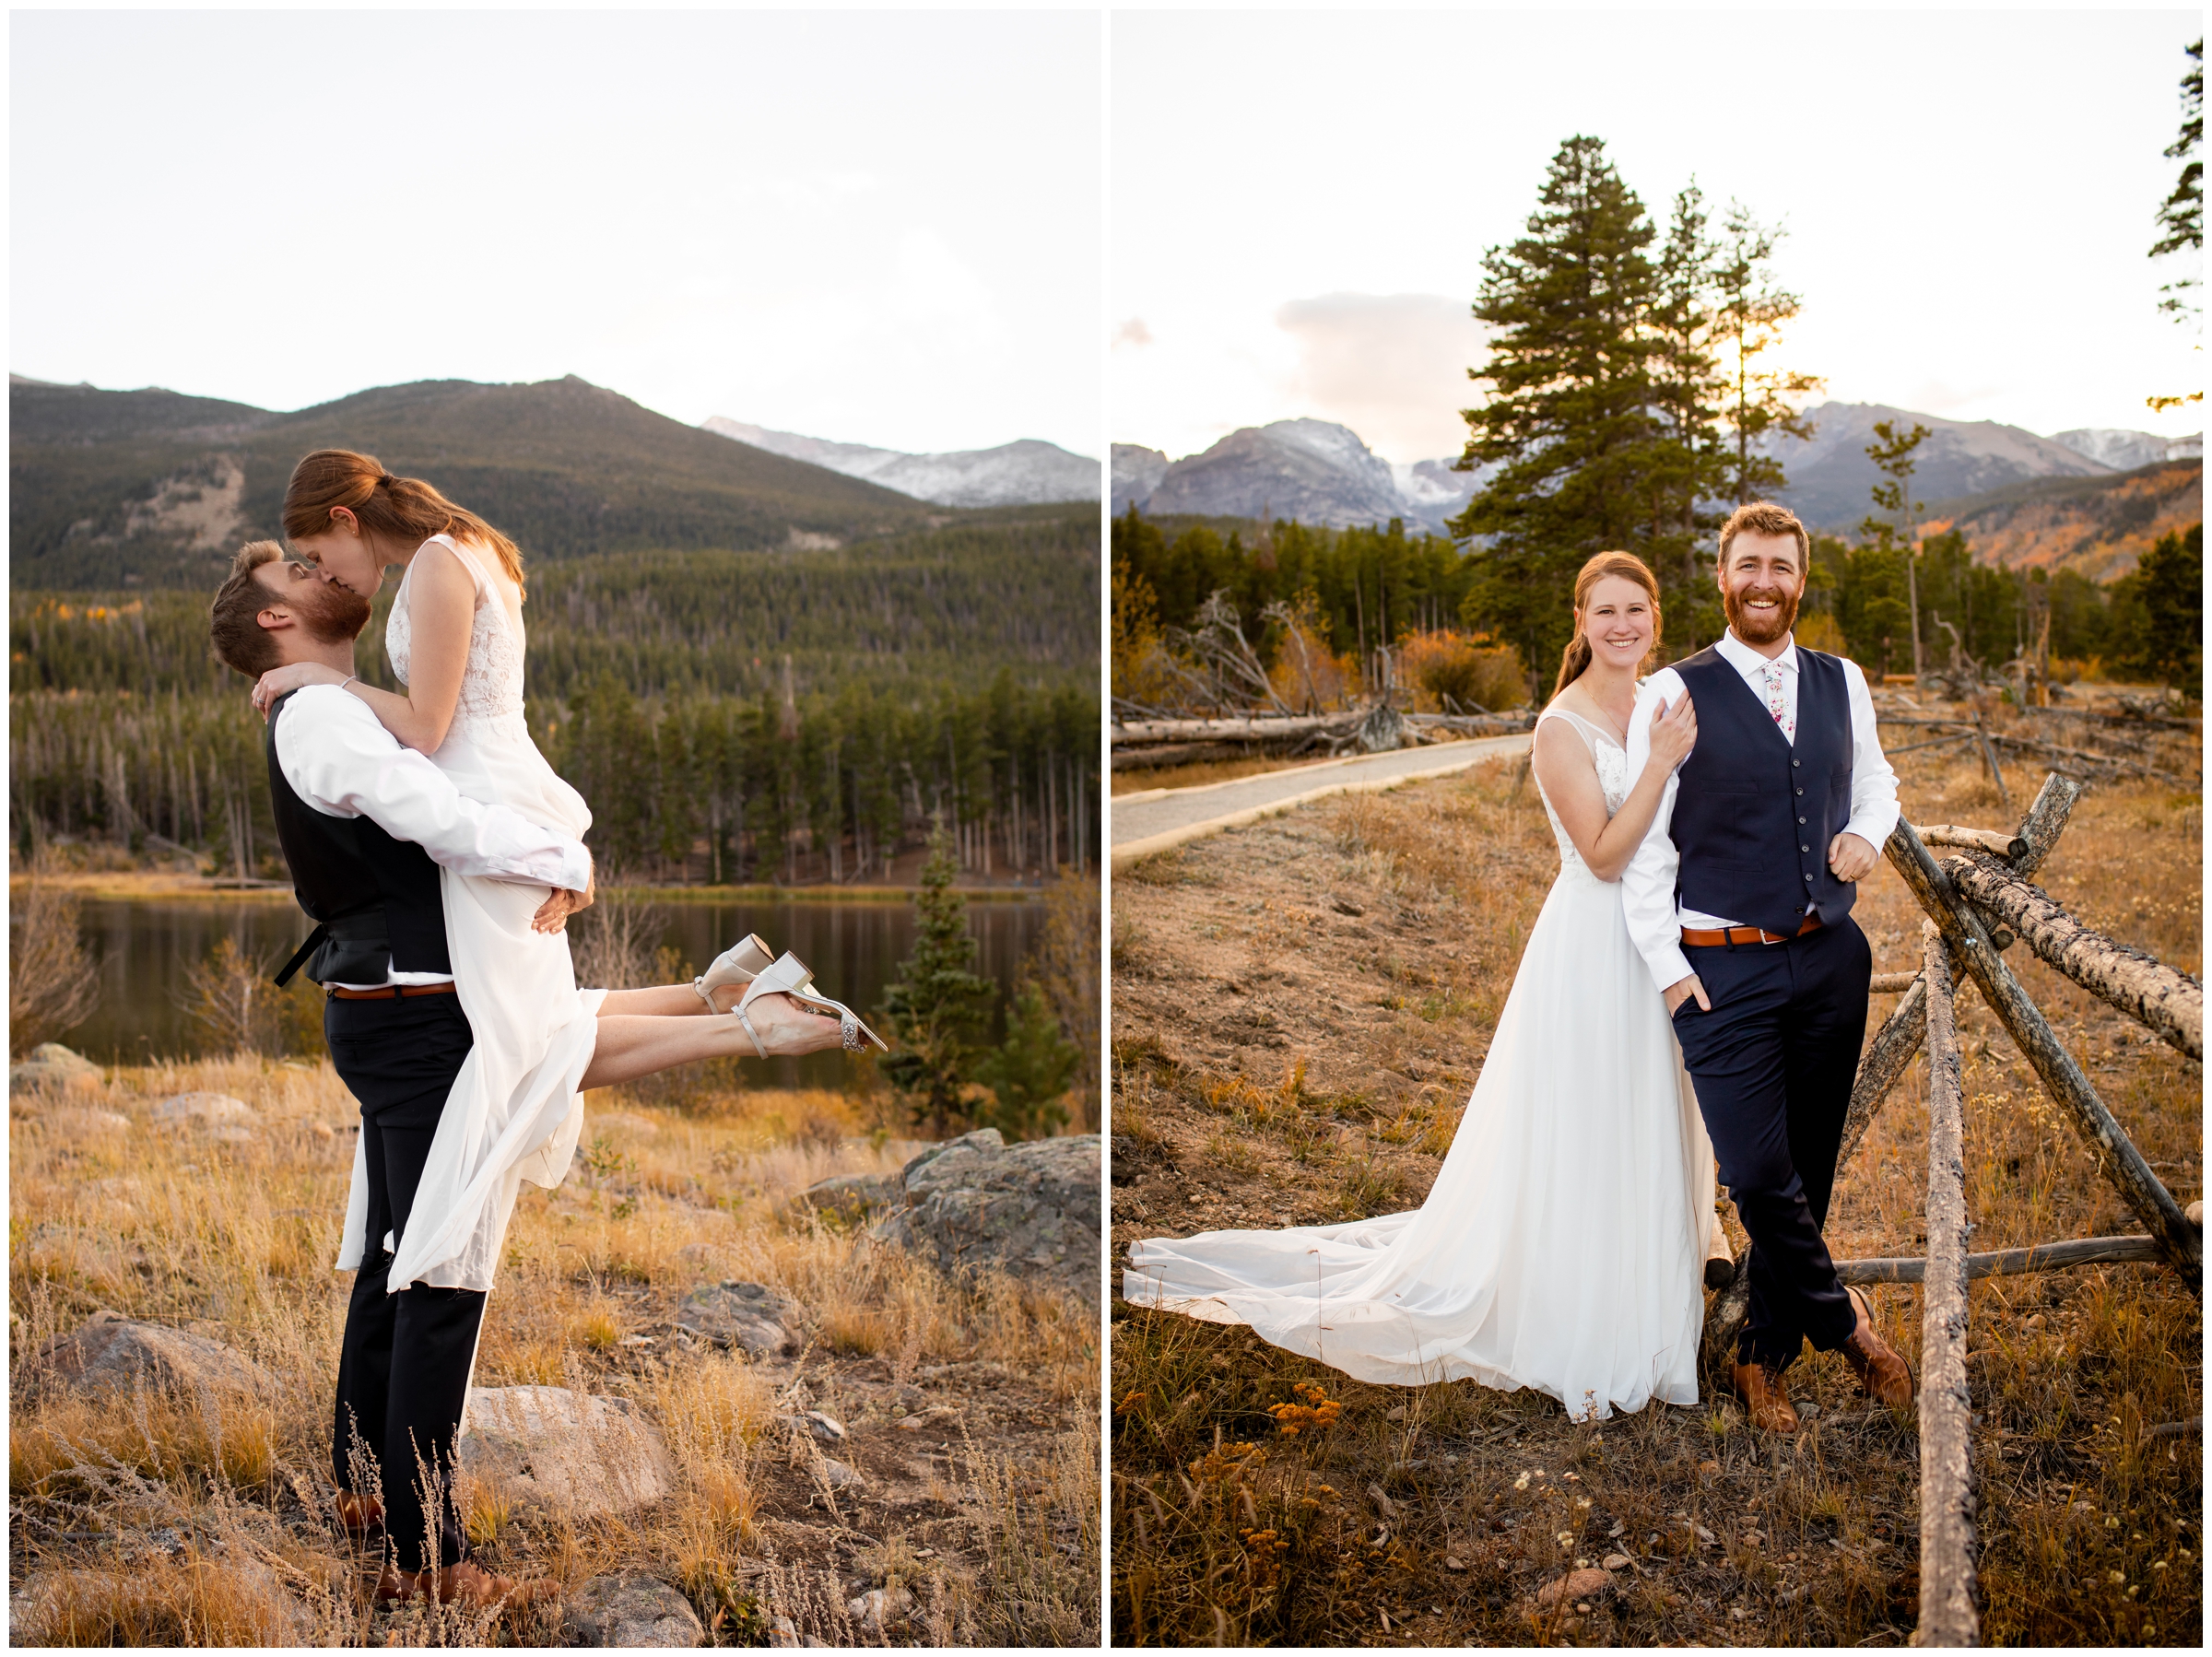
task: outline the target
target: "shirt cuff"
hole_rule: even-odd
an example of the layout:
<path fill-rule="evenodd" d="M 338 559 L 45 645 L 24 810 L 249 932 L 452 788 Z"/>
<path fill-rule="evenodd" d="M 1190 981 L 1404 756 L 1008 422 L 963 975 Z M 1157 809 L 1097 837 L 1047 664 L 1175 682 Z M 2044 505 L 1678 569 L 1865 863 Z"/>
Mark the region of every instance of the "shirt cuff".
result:
<path fill-rule="evenodd" d="M 561 850 L 561 863 L 559 879 L 556 883 L 560 888 L 581 893 L 589 889 L 591 874 L 591 858 L 587 849 L 581 842 L 568 842 Z"/>
<path fill-rule="evenodd" d="M 1853 817 L 1841 831 L 1853 834 L 1865 840 L 1877 853 L 1881 853 L 1901 814 L 1896 807 L 1886 812 L 1878 811 Z"/>
<path fill-rule="evenodd" d="M 1656 986 L 1662 993 L 1684 979 L 1693 975 L 1693 970 L 1677 944 L 1668 944 L 1654 956 L 1645 958 Z"/>

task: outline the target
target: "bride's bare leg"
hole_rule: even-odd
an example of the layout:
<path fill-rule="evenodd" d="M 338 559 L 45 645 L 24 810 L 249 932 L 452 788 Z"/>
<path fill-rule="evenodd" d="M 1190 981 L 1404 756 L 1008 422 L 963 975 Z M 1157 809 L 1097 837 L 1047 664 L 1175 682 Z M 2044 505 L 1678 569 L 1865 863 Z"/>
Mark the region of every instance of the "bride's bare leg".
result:
<path fill-rule="evenodd" d="M 688 983 L 608 992 L 598 1016 L 603 1019 L 616 1016 L 682 1017 L 706 1014 L 709 1008 Z M 743 986 L 719 986 L 714 992 L 717 1011 L 726 1011 L 735 1005 L 743 993 Z"/>
<path fill-rule="evenodd" d="M 688 1063 L 723 1056 L 759 1057 L 754 1042 L 734 1017 L 700 1018 L 619 1013 L 610 1017 L 603 1013 L 598 1021 L 594 1056 L 578 1087 L 582 1091 L 627 1081 Z M 841 1047 L 840 1021 L 804 1012 L 783 995 L 766 995 L 754 1002 L 749 1016 L 771 1056 L 798 1056 Z M 687 986 L 674 986 L 702 1013 L 705 1007 Z M 650 995 L 653 991 L 619 993 L 629 995 Z"/>

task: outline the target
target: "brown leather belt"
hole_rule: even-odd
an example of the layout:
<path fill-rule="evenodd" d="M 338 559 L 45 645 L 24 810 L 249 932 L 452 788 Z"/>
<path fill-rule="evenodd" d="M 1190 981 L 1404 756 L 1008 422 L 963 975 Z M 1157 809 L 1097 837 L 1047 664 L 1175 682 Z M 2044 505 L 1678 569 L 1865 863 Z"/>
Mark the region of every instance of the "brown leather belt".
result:
<path fill-rule="evenodd" d="M 1788 941 L 1791 935 L 1801 936 L 1819 929 L 1823 923 L 1818 916 L 1809 916 L 1795 934 L 1776 934 L 1756 927 L 1735 927 L 1724 930 L 1681 929 L 1681 943 L 1694 946 L 1717 946 L 1735 944 L 1751 944 L 1772 945 Z"/>
<path fill-rule="evenodd" d="M 352 1000 L 412 998 L 427 995 L 456 993 L 456 985 L 452 980 L 441 982 L 402 985 L 396 984 L 366 990 L 332 986 L 326 988 L 326 998 Z"/>

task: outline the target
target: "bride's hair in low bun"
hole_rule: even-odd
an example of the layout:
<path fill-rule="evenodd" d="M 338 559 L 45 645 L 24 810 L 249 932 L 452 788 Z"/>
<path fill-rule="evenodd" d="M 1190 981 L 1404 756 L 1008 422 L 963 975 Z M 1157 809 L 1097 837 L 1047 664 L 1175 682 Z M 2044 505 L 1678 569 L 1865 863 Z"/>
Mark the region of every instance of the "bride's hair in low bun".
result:
<path fill-rule="evenodd" d="M 1591 557 L 1577 575 L 1573 592 L 1575 630 L 1563 653 L 1560 671 L 1554 690 L 1555 698 L 1583 674 L 1592 660 L 1592 652 L 1582 629 L 1582 615 L 1593 588 L 1601 580 L 1618 575 L 1640 585 L 1650 597 L 1653 625 L 1652 652 L 1656 652 L 1661 638 L 1660 597 L 1656 579 L 1648 566 L 1638 556 L 1623 551 L 1605 551 Z"/>
<path fill-rule="evenodd" d="M 489 549 L 520 590 L 524 584 L 523 558 L 515 543 L 476 514 L 451 502 L 429 482 L 389 473 L 375 457 L 349 451 L 333 449 L 314 451 L 300 461 L 290 476 L 281 511 L 282 530 L 293 541 L 328 532 L 335 508 L 351 511 L 360 527 L 414 548 L 439 533 Z"/>

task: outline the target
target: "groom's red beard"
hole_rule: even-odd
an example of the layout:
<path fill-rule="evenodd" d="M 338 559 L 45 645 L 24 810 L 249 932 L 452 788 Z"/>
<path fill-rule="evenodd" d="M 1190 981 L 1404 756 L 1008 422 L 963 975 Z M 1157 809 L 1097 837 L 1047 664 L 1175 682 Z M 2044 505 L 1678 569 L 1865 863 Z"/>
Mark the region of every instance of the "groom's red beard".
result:
<path fill-rule="evenodd" d="M 311 592 L 296 591 L 287 598 L 311 637 L 323 645 L 357 640 L 371 616 L 371 602 L 336 582 L 318 582 Z"/>
<path fill-rule="evenodd" d="M 1730 589 L 1724 590 L 1724 608 L 1729 625 L 1740 640 L 1750 644 L 1770 644 L 1786 636 L 1793 629 L 1801 593 L 1775 587 L 1750 586 L 1741 590 Z M 1747 605 L 1752 598 L 1772 598 L 1778 601 L 1775 609 L 1762 612 L 1751 612 Z"/>

